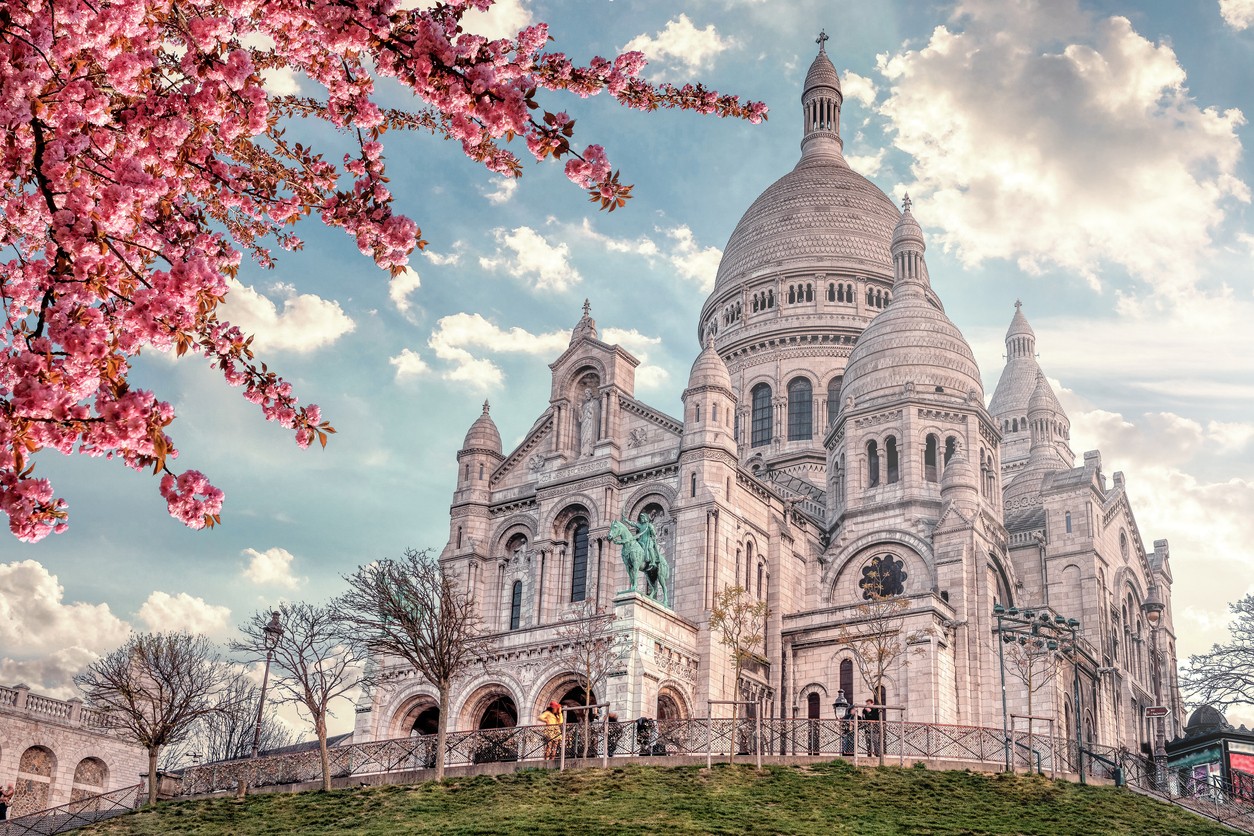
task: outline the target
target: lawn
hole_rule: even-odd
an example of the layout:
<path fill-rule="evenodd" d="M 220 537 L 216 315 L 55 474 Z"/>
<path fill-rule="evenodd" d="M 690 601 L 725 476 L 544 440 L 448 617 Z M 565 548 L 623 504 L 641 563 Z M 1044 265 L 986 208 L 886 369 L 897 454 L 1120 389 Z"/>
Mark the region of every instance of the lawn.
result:
<path fill-rule="evenodd" d="M 598 835 L 603 834 L 805 834 L 874 836 L 878 834 L 1074 834 L 1078 836 L 1171 834 L 1175 836 L 1233 833 L 1185 812 L 1114 787 L 1085 787 L 1038 777 L 886 767 L 857 769 L 842 761 L 803 767 L 768 767 L 759 773 L 750 766 L 717 765 L 710 773 L 699 767 L 666 768 L 639 766 L 607 770 L 589 769 L 560 772 L 530 769 L 503 776 L 447 779 L 444 783 L 251 796 L 246 799 L 170 802 L 81 831 L 85 834 L 206 834 L 377 834 L 416 833 L 465 834 L 501 833 Z"/>

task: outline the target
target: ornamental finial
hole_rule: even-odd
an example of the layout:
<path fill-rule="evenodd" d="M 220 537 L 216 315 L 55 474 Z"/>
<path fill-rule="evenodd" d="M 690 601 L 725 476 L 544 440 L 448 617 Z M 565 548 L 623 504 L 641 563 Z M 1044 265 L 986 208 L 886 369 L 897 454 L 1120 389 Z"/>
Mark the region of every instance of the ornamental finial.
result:
<path fill-rule="evenodd" d="M 907 192 L 904 195 L 902 204 L 904 212 L 909 212 L 912 206 L 912 201 Z"/>
<path fill-rule="evenodd" d="M 490 406 L 489 402 L 486 398 L 482 408 L 484 416 L 485 415 L 489 414 Z"/>
<path fill-rule="evenodd" d="M 1017 309 L 1015 310 L 1018 311 L 1022 306 L 1022 302 L 1018 299 L 1017 298 L 1013 306 Z"/>
<path fill-rule="evenodd" d="M 820 48 L 820 53 L 825 53 L 825 43 L 830 37 L 826 35 L 825 30 L 821 30 L 820 35 L 816 38 L 816 42 Z"/>
<path fill-rule="evenodd" d="M 582 309 L 584 317 L 590 317 L 590 303 L 589 299 L 585 298 Z"/>

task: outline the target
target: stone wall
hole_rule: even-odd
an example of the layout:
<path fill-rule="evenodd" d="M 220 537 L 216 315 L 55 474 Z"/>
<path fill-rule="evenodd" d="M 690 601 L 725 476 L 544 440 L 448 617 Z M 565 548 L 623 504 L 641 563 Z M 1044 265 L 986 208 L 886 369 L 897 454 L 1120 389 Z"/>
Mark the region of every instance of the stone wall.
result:
<path fill-rule="evenodd" d="M 83 706 L 80 700 L 61 701 L 31 692 L 28 686 L 18 685 L 12 688 L 0 687 L 0 785 L 14 784 L 16 794 L 10 815 L 14 817 L 67 803 L 80 798 L 136 784 L 147 769 L 147 756 L 142 748 L 122 740 L 107 729 L 104 714 Z"/>

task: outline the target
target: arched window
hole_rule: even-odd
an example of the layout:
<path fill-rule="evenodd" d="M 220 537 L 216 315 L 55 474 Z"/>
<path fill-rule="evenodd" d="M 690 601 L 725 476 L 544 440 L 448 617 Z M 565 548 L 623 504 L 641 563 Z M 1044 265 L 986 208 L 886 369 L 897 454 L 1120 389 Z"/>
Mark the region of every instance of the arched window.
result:
<path fill-rule="evenodd" d="M 895 437 L 889 436 L 886 440 L 885 450 L 886 456 L 886 474 L 887 484 L 896 483 L 899 479 L 899 458 L 897 442 Z"/>
<path fill-rule="evenodd" d="M 789 441 L 802 440 L 810 440 L 813 435 L 812 423 L 813 403 L 812 387 L 808 379 L 799 377 L 790 382 L 788 386 L 788 437 Z"/>
<path fill-rule="evenodd" d="M 483 481 L 484 475 L 484 464 L 480 462 L 478 470 L 478 479 Z"/>
<path fill-rule="evenodd" d="M 844 691 L 846 698 L 852 706 L 854 702 L 853 685 L 853 663 L 851 659 L 845 659 L 840 662 L 839 669 L 839 686 L 840 690 Z"/>
<path fill-rule="evenodd" d="M 695 471 L 690 475 L 690 496 L 695 498 L 697 490 L 697 475 Z"/>
<path fill-rule="evenodd" d="M 958 439 L 953 436 L 949 436 L 946 440 L 945 445 L 944 464 L 947 466 L 957 450 Z"/>
<path fill-rule="evenodd" d="M 879 483 L 879 455 L 877 442 L 874 440 L 870 440 L 867 445 L 868 487 L 876 487 Z"/>
<path fill-rule="evenodd" d="M 757 587 L 756 592 L 759 599 L 763 599 L 763 582 L 764 566 L 759 563 L 757 569 Z"/>
<path fill-rule="evenodd" d="M 813 302 L 813 285 L 808 282 L 805 286 L 805 302 Z"/>
<path fill-rule="evenodd" d="M 788 303 L 793 304 L 797 301 L 795 287 L 790 284 L 788 291 Z"/>
<path fill-rule="evenodd" d="M 583 601 L 586 597 L 586 591 L 589 539 L 589 529 L 586 522 L 581 521 L 575 525 L 572 540 L 572 565 L 570 602 Z"/>
<path fill-rule="evenodd" d="M 512 586 L 510 609 L 509 630 L 516 630 L 520 627 L 522 596 L 522 581 L 516 580 Z"/>
<path fill-rule="evenodd" d="M 827 387 L 827 418 L 829 427 L 834 424 L 838 416 L 840 405 L 840 395 L 843 382 L 843 375 L 838 375 L 829 380 Z"/>
<path fill-rule="evenodd" d="M 718 404 L 716 403 L 711 405 L 711 419 L 713 423 L 718 424 Z"/>
<path fill-rule="evenodd" d="M 746 547 L 745 576 L 744 587 L 747 594 L 751 588 L 749 579 L 754 561 L 754 547 L 752 542 L 747 542 Z"/>
<path fill-rule="evenodd" d="M 767 297 L 767 307 L 771 308 L 775 307 L 775 300 L 774 293 L 773 289 L 769 289 Z"/>
<path fill-rule="evenodd" d="M 1065 520 L 1065 533 L 1072 533 L 1072 517 L 1070 511 L 1066 511 L 1064 516 Z"/>
<path fill-rule="evenodd" d="M 835 284 L 833 283 L 829 283 L 827 293 L 827 301 L 832 302 L 836 301 Z"/>
<path fill-rule="evenodd" d="M 460 549 L 462 547 L 463 535 L 461 526 L 458 526 L 456 532 L 456 548 Z"/>
<path fill-rule="evenodd" d="M 752 403 L 751 432 L 751 446 L 756 447 L 765 445 L 770 443 L 772 435 L 772 394 L 771 387 L 764 382 L 754 387 L 751 393 Z"/>
<path fill-rule="evenodd" d="M 938 437 L 934 434 L 930 434 L 926 437 L 924 460 L 924 471 L 925 481 L 934 482 L 938 482 Z"/>

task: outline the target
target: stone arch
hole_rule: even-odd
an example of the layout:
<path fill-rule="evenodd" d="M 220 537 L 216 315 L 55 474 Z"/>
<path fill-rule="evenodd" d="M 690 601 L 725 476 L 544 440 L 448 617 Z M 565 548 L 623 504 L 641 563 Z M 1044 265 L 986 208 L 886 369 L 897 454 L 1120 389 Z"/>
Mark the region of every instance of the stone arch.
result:
<path fill-rule="evenodd" d="M 462 703 L 461 709 L 454 714 L 458 719 L 457 728 L 466 729 L 478 729 L 485 723 L 497 728 L 503 727 L 495 724 L 502 720 L 500 713 L 503 706 L 513 704 L 515 711 L 514 717 L 517 725 L 534 725 L 537 721 L 538 711 L 528 714 L 519 698 L 519 692 L 516 686 L 512 686 L 504 681 L 505 677 L 496 676 L 480 684 L 468 693 Z"/>
<path fill-rule="evenodd" d="M 536 521 L 531 515 L 511 517 L 498 524 L 490 540 L 493 545 L 491 554 L 499 556 L 505 555 L 507 546 L 512 538 L 519 534 L 525 536 L 528 544 L 534 543 L 537 538 Z"/>
<path fill-rule="evenodd" d="M 597 380 L 596 386 L 599 394 L 599 388 L 604 385 L 607 378 L 606 368 L 600 360 L 594 357 L 589 356 L 578 359 L 562 382 L 560 391 L 566 394 L 573 404 L 581 401 L 581 390 L 590 376 L 595 376 Z"/>
<path fill-rule="evenodd" d="M 655 713 L 658 720 L 681 721 L 693 717 L 690 702 L 682 688 L 671 682 L 665 682 L 659 687 L 655 707 Z M 675 716 L 664 717 L 663 706 L 668 702 L 672 705 Z"/>
<path fill-rule="evenodd" d="M 562 704 L 569 702 L 576 704 L 583 704 L 582 699 L 583 687 L 576 672 L 560 665 L 554 665 L 555 672 L 543 679 L 543 684 L 533 690 L 531 703 L 536 717 L 549 702 L 556 701 Z M 594 704 L 604 696 L 593 689 Z"/>
<path fill-rule="evenodd" d="M 34 745 L 27 748 L 20 757 L 14 799 L 10 816 L 14 818 L 21 815 L 49 808 L 56 776 L 57 758 L 50 748 L 40 745 Z"/>
<path fill-rule="evenodd" d="M 801 688 L 798 692 L 798 700 L 804 702 L 812 692 L 819 694 L 821 699 L 826 699 L 829 693 L 828 688 L 823 684 L 819 682 L 811 682 Z"/>
<path fill-rule="evenodd" d="M 903 558 L 909 558 L 905 566 L 908 576 L 905 595 L 910 596 L 936 587 L 936 580 L 930 543 L 917 536 L 903 531 L 881 530 L 867 533 L 842 549 L 840 554 L 828 563 L 821 580 L 821 588 L 826 590 L 827 602 L 835 603 L 834 593 L 845 581 L 852 567 L 861 568 L 862 562 L 870 558 L 873 550 L 892 552 Z"/>
<path fill-rule="evenodd" d="M 427 687 L 422 690 L 411 694 L 402 701 L 395 703 L 385 731 L 385 738 L 401 738 L 409 736 L 413 733 L 435 733 L 433 732 L 417 732 L 416 728 L 421 718 L 424 724 L 429 723 L 431 719 L 430 711 L 434 709 L 436 723 L 439 719 L 439 696 Z"/>
<path fill-rule="evenodd" d="M 587 518 L 590 530 L 595 530 L 601 526 L 597 503 L 585 493 L 576 493 L 565 497 L 563 502 L 547 515 L 544 523 L 538 531 L 554 540 L 565 540 L 566 530 L 574 517 L 581 515 Z"/>
<path fill-rule="evenodd" d="M 105 762 L 100 758 L 93 756 L 83 757 L 75 768 L 70 800 L 74 801 L 103 793 L 108 783 L 109 770 Z"/>
<path fill-rule="evenodd" d="M 638 488 L 626 497 L 622 506 L 627 517 L 632 520 L 636 519 L 641 511 L 650 504 L 655 503 L 661 506 L 668 517 L 672 515 L 677 498 L 675 489 L 671 485 L 655 484 L 649 484 Z"/>

